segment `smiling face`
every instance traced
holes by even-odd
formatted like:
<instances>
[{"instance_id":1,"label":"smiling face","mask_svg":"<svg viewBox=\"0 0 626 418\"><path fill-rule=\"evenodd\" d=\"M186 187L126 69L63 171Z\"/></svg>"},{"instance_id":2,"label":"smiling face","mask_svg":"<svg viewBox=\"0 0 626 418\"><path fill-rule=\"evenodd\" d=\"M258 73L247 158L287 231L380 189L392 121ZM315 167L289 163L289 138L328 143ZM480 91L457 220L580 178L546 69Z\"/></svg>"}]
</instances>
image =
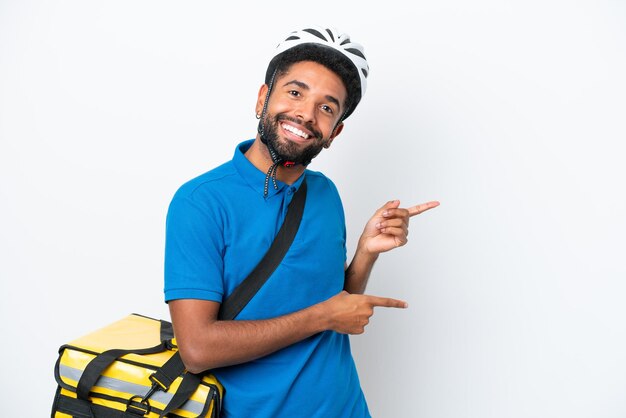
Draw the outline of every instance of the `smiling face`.
<instances>
[{"instance_id":1,"label":"smiling face","mask_svg":"<svg viewBox=\"0 0 626 418\"><path fill-rule=\"evenodd\" d=\"M318 154L322 148L328 148L334 139L343 128L343 124L337 125L343 113L347 92L340 78L333 72L322 65L311 61L303 61L294 64L283 74L276 78L268 103L265 116L262 121L265 139L285 161L308 162ZM257 114L262 110L268 86L264 85L259 92L257 103Z\"/></svg>"}]
</instances>

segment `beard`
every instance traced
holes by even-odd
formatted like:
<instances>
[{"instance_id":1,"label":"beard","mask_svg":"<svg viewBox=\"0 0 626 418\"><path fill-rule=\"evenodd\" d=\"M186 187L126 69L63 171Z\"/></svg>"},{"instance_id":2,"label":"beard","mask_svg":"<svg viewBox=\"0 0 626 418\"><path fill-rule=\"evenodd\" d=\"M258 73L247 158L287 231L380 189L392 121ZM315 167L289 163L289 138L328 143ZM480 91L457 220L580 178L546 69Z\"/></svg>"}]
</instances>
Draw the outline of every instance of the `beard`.
<instances>
[{"instance_id":1,"label":"beard","mask_svg":"<svg viewBox=\"0 0 626 418\"><path fill-rule=\"evenodd\" d=\"M309 124L304 124L299 120L282 114L278 114L274 116L267 114L259 123L259 132L264 143L273 149L281 161L285 162L289 161L298 164L307 165L320 153L327 141L323 137L322 133ZM281 138L278 133L279 127L281 121L288 121L302 125L314 136L310 138L311 144L304 147L287 139Z\"/></svg>"}]
</instances>

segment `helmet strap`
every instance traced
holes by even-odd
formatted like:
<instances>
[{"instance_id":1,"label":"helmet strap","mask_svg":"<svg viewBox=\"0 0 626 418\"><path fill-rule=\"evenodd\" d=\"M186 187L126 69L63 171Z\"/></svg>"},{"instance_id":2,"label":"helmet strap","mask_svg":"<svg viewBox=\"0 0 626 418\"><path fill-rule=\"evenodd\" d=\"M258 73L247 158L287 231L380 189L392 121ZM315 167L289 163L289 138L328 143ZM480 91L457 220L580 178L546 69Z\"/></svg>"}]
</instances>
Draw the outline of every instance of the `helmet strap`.
<instances>
[{"instance_id":1,"label":"helmet strap","mask_svg":"<svg viewBox=\"0 0 626 418\"><path fill-rule=\"evenodd\" d=\"M261 114L259 118L259 122L257 130L260 136L262 143L265 144L270 152L273 162L276 163L277 154L268 142L266 138L263 123L266 118L267 114L267 108L270 96L273 86L276 74L276 70L274 70L268 86Z\"/></svg>"},{"instance_id":2,"label":"helmet strap","mask_svg":"<svg viewBox=\"0 0 626 418\"><path fill-rule=\"evenodd\" d=\"M270 96L274 83L276 75L276 70L274 70L269 84L264 103L257 129L262 143L266 145L273 163L269 168L267 172L264 187L264 197L267 197L268 193L269 180L271 179L275 190L279 189L276 179L276 175L279 165L283 165L285 167L290 168L297 164L293 161L284 161L269 142L267 141L263 124L267 115L267 109ZM308 165L309 162L303 165Z\"/></svg>"}]
</instances>

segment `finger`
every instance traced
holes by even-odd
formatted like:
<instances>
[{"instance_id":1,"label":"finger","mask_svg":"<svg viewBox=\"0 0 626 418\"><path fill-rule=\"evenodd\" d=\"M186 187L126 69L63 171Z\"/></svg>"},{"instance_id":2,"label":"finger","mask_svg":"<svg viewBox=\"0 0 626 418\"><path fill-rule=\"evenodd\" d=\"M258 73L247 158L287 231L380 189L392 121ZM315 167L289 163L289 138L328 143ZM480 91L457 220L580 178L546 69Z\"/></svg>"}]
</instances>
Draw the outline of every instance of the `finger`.
<instances>
[{"instance_id":1,"label":"finger","mask_svg":"<svg viewBox=\"0 0 626 418\"><path fill-rule=\"evenodd\" d=\"M400 204L400 201L398 200L391 200L386 203L380 208L378 209L377 214L381 214L390 209L398 208Z\"/></svg>"},{"instance_id":2,"label":"finger","mask_svg":"<svg viewBox=\"0 0 626 418\"><path fill-rule=\"evenodd\" d=\"M406 244L407 240L408 232L406 229L398 227L386 227L388 228L383 228L379 229L380 233L393 236L397 238L399 240L399 244L402 245Z\"/></svg>"},{"instance_id":3,"label":"finger","mask_svg":"<svg viewBox=\"0 0 626 418\"><path fill-rule=\"evenodd\" d=\"M382 216L386 218L403 218L403 217L407 218L411 215L410 214L408 209L400 208L387 208L389 209L385 209L382 213Z\"/></svg>"},{"instance_id":4,"label":"finger","mask_svg":"<svg viewBox=\"0 0 626 418\"><path fill-rule=\"evenodd\" d=\"M440 205L440 202L436 201L432 201L425 203L421 204L408 208L409 214L409 216L414 216L436 207Z\"/></svg>"},{"instance_id":5,"label":"finger","mask_svg":"<svg viewBox=\"0 0 626 418\"><path fill-rule=\"evenodd\" d=\"M399 227L403 228L408 229L408 217L403 217L401 218L395 218L387 219L376 224L376 227L380 229L388 227Z\"/></svg>"},{"instance_id":6,"label":"finger","mask_svg":"<svg viewBox=\"0 0 626 418\"><path fill-rule=\"evenodd\" d=\"M373 307L381 307L400 308L404 308L402 309L409 307L407 302L391 298L379 297L377 296L367 295L368 300Z\"/></svg>"}]
</instances>

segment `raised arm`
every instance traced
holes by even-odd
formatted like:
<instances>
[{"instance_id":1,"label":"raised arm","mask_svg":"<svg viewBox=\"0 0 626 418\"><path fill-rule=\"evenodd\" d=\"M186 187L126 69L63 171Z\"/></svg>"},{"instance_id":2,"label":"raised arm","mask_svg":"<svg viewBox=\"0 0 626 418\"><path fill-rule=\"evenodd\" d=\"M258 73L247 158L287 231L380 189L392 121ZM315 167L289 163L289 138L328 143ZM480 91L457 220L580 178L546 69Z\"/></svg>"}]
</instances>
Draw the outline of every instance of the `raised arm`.
<instances>
[{"instance_id":1,"label":"raised arm","mask_svg":"<svg viewBox=\"0 0 626 418\"><path fill-rule=\"evenodd\" d=\"M359 240L355 254L351 263L346 269L344 289L348 292L355 294L364 292L373 266L379 254L404 245L408 242L409 218L440 205L438 201L433 201L406 208L400 208L400 200L395 200L388 202L376 211L367 223Z\"/></svg>"}]
</instances>

